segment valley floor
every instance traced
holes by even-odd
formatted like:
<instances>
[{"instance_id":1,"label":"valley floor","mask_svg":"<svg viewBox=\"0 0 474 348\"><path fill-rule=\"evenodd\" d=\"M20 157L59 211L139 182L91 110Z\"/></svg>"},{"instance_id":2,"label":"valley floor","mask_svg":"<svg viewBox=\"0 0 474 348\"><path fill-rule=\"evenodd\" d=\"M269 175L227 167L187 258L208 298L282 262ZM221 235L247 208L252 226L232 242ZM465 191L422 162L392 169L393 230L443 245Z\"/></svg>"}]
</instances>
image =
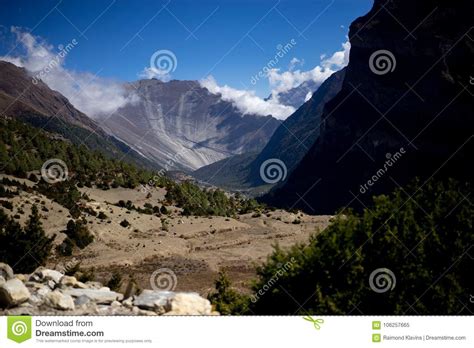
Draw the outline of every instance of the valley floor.
<instances>
[{"instance_id":1,"label":"valley floor","mask_svg":"<svg viewBox=\"0 0 474 348\"><path fill-rule=\"evenodd\" d=\"M90 200L83 203L98 213L103 212L107 217L103 219L87 214L88 228L95 236L94 242L82 250L76 251L72 257L60 257L55 255L47 266L51 268L61 268L69 263L81 261L81 267L94 269L99 281L106 282L114 272L122 273L126 287L128 276L132 277L141 288L151 288L150 277L156 270L167 268L176 274L176 291L195 291L205 296L214 286L214 281L219 271L225 268L234 286L243 291L249 290L250 280L255 277L255 266L262 263L271 252L276 243L285 248L300 242L306 242L309 236L327 227L331 216L311 216L300 213L296 214L280 210L270 211L260 214L252 213L231 218L221 217L182 217L179 208L167 206L168 214L160 216L149 215L117 206L117 202L130 200L135 207L143 207L147 202L153 205L164 201L165 189L153 188L148 192L142 192L138 189L112 189L105 191L100 189L80 188L81 192L87 194ZM5 212L15 215L22 211L19 218L21 223L26 220L30 212L32 204L37 204L42 215L43 226L48 235L56 234L56 244L61 243L65 236L62 232L70 218L68 210L38 193L23 193L8 200L13 202L14 210ZM127 228L119 224L126 219L130 224ZM17 179L29 185L33 183L23 179Z\"/></svg>"}]
</instances>

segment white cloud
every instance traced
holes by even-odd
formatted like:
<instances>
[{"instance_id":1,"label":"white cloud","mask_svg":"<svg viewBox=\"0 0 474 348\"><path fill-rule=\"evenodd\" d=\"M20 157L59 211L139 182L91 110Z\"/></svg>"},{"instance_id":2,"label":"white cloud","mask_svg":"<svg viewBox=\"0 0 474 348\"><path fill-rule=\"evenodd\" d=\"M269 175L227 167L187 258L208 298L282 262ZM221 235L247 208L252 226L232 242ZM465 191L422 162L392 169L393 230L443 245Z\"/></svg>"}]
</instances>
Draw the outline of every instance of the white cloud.
<instances>
[{"instance_id":1,"label":"white cloud","mask_svg":"<svg viewBox=\"0 0 474 348\"><path fill-rule=\"evenodd\" d=\"M319 84L323 83L328 77L348 64L349 59L350 45L349 41L342 44L342 50L334 53L332 56L328 57L325 55L321 55L321 64L308 71L295 70L291 70L283 72L276 68L272 69L268 72L268 77L271 89L272 89L272 99L277 99L279 94L287 91L298 86L306 81L312 80Z\"/></svg>"},{"instance_id":2,"label":"white cloud","mask_svg":"<svg viewBox=\"0 0 474 348\"><path fill-rule=\"evenodd\" d=\"M285 119L295 111L293 107L282 105L273 99L266 101L255 95L255 91L240 90L232 88L226 85L222 86L218 85L213 77L210 76L200 81L201 86L206 87L212 94L220 94L223 100L231 102L244 114L255 114L263 116L271 115L278 119Z\"/></svg>"},{"instance_id":3,"label":"white cloud","mask_svg":"<svg viewBox=\"0 0 474 348\"><path fill-rule=\"evenodd\" d=\"M16 36L18 43L26 52L20 56L6 56L0 57L0 60L4 60L26 69L38 80L40 79L47 84L50 88L59 92L69 99L70 102L78 109L92 117L111 113L130 102L134 102L137 97L128 93L121 83L98 77L88 73L77 72L69 70L64 67L64 61L67 55L79 44L75 39L56 50L53 46L49 44L40 38L32 35L16 27L12 27L11 30Z\"/></svg>"},{"instance_id":4,"label":"white cloud","mask_svg":"<svg viewBox=\"0 0 474 348\"><path fill-rule=\"evenodd\" d=\"M290 71L294 70L297 66L302 66L304 63L304 59L299 59L295 57L293 58L292 58L289 64L288 70L289 69Z\"/></svg>"},{"instance_id":5,"label":"white cloud","mask_svg":"<svg viewBox=\"0 0 474 348\"><path fill-rule=\"evenodd\" d=\"M168 71L155 68L156 67L145 67L142 72L137 75L141 78L151 79L152 78L156 78L165 82L169 81L171 78L171 76Z\"/></svg>"},{"instance_id":6,"label":"white cloud","mask_svg":"<svg viewBox=\"0 0 474 348\"><path fill-rule=\"evenodd\" d=\"M254 91L242 90L235 89L226 85L222 86L218 85L214 78L210 76L200 81L201 85L209 90L212 94L220 94L223 100L230 101L244 114L255 114L264 116L269 115L279 119L285 119L295 111L293 107L281 104L279 101L278 95L298 86L306 81L312 80L320 85L330 76L335 72L341 69L348 64L350 48L350 44L348 41L342 44L342 50L334 53L331 57L321 55L321 64L309 71L293 70L298 65L302 65L304 61L297 58L291 59L288 71L280 72L280 69L270 69L267 75L272 91L270 99L265 100L257 96ZM313 94L310 91L305 97L305 101L309 100Z\"/></svg>"}]
</instances>

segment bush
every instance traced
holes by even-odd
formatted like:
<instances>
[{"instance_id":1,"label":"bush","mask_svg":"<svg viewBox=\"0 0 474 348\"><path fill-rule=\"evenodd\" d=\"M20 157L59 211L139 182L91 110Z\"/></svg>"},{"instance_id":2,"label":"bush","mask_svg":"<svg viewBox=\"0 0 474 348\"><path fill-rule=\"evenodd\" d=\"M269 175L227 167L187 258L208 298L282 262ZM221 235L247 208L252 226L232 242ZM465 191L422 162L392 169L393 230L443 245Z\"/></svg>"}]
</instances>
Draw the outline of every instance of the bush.
<instances>
[{"instance_id":1,"label":"bush","mask_svg":"<svg viewBox=\"0 0 474 348\"><path fill-rule=\"evenodd\" d=\"M160 208L160 213L164 215L168 214L168 208L167 210L166 206L162 205Z\"/></svg>"},{"instance_id":2,"label":"bush","mask_svg":"<svg viewBox=\"0 0 474 348\"><path fill-rule=\"evenodd\" d=\"M56 249L60 255L65 256L70 256L72 255L75 243L74 242L71 238L67 237L66 237L63 242L59 245L58 245Z\"/></svg>"},{"instance_id":3,"label":"bush","mask_svg":"<svg viewBox=\"0 0 474 348\"><path fill-rule=\"evenodd\" d=\"M248 298L245 296L240 294L232 288L230 280L225 272L220 271L218 277L215 282L215 291L211 292L208 296L208 300L215 306L216 311L223 315L238 314L242 314L246 313L248 304Z\"/></svg>"},{"instance_id":4,"label":"bush","mask_svg":"<svg viewBox=\"0 0 474 348\"><path fill-rule=\"evenodd\" d=\"M120 273L114 272L111 277L106 286L110 288L113 291L119 291L121 287L122 283L122 277Z\"/></svg>"},{"instance_id":5,"label":"bush","mask_svg":"<svg viewBox=\"0 0 474 348\"><path fill-rule=\"evenodd\" d=\"M374 205L359 215L349 211L337 216L330 226L320 234L311 238L308 245L298 245L286 252L277 249L269 258L265 265L258 270L258 281L254 287L254 292L266 285L287 261L293 260L293 267L279 276L278 283L262 296L250 307L255 314L289 314L313 312L328 314L362 313L366 315L439 314L459 314L468 300L466 290L472 287L472 256L466 255L474 243L473 224L474 206L465 198L471 196L472 190L469 186L450 181L446 183L427 183L421 186L416 182L405 189L399 189L389 196L383 195L374 198ZM370 287L369 280L374 271L382 268L387 277L392 277L385 269L391 270L395 278L387 282L387 291L380 293L373 291L378 289L374 281Z\"/></svg>"},{"instance_id":6,"label":"bush","mask_svg":"<svg viewBox=\"0 0 474 348\"><path fill-rule=\"evenodd\" d=\"M100 211L97 217L98 217L98 219L104 220L108 218L108 217L105 213L101 211L101 213Z\"/></svg>"},{"instance_id":7,"label":"bush","mask_svg":"<svg viewBox=\"0 0 474 348\"><path fill-rule=\"evenodd\" d=\"M50 254L55 236L49 237L45 235L36 205L33 205L29 219L23 228L16 222L10 218L0 209L0 262L4 262L10 265L18 273L29 273L35 270L39 266L44 264Z\"/></svg>"},{"instance_id":8,"label":"bush","mask_svg":"<svg viewBox=\"0 0 474 348\"><path fill-rule=\"evenodd\" d=\"M86 248L85 247L94 241L94 236L90 233L88 229L86 220L81 220L75 221L70 219L64 232L80 249Z\"/></svg>"},{"instance_id":9,"label":"bush","mask_svg":"<svg viewBox=\"0 0 474 348\"><path fill-rule=\"evenodd\" d=\"M126 227L130 226L130 224L125 218L124 220L120 222L120 225L125 228L128 228Z\"/></svg>"},{"instance_id":10,"label":"bush","mask_svg":"<svg viewBox=\"0 0 474 348\"><path fill-rule=\"evenodd\" d=\"M0 201L0 206L1 206L9 210L13 210L13 204L9 201Z\"/></svg>"}]
</instances>

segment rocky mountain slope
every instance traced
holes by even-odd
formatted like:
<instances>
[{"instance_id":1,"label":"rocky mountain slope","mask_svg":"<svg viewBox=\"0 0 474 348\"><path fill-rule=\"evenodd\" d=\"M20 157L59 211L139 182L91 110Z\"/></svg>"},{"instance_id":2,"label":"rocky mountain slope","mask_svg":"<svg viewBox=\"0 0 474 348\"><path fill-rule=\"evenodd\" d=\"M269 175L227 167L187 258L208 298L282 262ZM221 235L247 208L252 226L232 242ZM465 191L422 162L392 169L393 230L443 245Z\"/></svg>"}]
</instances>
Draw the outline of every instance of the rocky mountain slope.
<instances>
[{"instance_id":1,"label":"rocky mountain slope","mask_svg":"<svg viewBox=\"0 0 474 348\"><path fill-rule=\"evenodd\" d=\"M133 150L129 146L104 132L100 126L86 115L79 111L61 94L51 89L40 80L35 84L27 71L8 62L0 61L0 117L12 117L28 123L56 134L78 145L83 144L91 149L98 150L110 157L123 158L130 162L151 168L159 168L157 166Z\"/></svg>"},{"instance_id":2,"label":"rocky mountain slope","mask_svg":"<svg viewBox=\"0 0 474 348\"><path fill-rule=\"evenodd\" d=\"M431 177L453 177L462 180L473 180L470 161L473 157L474 106L472 76L474 69L474 33L473 28L474 2L467 0L453 2L425 0L414 3L398 0L376 0L370 13L354 21L350 29L351 54L341 92L325 108L320 136L284 186L266 197L266 201L282 206L296 206L312 213L332 212L347 205L359 207L368 202L373 194L386 192L417 177L425 180Z\"/></svg>"},{"instance_id":3,"label":"rocky mountain slope","mask_svg":"<svg viewBox=\"0 0 474 348\"><path fill-rule=\"evenodd\" d=\"M164 82L151 78L130 84L126 87L139 98L138 102L128 104L100 121L104 124L107 130L127 143L141 153L158 163L162 164L170 169L193 170L236 154L261 150L280 123L271 116L242 115L231 103L222 100L219 95L212 94L196 81L176 81Z\"/></svg>"},{"instance_id":4,"label":"rocky mountain slope","mask_svg":"<svg viewBox=\"0 0 474 348\"><path fill-rule=\"evenodd\" d=\"M345 68L331 75L314 93L311 98L279 126L264 148L258 154L243 156L239 156L221 161L200 169L193 173L197 178L218 186L235 187L254 187L267 184L260 177L260 168L265 161L275 159L281 160L284 164L288 173L298 164L313 144L319 135L319 127L325 104L333 98L340 90L345 73Z\"/></svg>"}]
</instances>

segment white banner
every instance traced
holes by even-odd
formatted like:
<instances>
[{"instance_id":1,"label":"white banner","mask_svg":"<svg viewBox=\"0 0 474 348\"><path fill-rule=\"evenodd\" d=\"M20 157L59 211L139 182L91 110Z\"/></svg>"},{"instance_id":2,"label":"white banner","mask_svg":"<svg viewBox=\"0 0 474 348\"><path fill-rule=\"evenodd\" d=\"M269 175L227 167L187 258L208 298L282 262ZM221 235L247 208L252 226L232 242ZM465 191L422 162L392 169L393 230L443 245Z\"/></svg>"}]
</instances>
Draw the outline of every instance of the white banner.
<instances>
[{"instance_id":1,"label":"white banner","mask_svg":"<svg viewBox=\"0 0 474 348\"><path fill-rule=\"evenodd\" d=\"M123 346L142 347L184 347L205 346L206 348L241 347L369 347L385 346L408 347L434 346L445 347L474 347L473 335L474 317L463 317L439 316L435 317L385 316L338 317L334 316L291 317L279 316L271 317L253 316L233 317L229 316L199 317L75 317L2 317L0 321L0 347L17 347L19 343L24 347L85 347Z\"/></svg>"}]
</instances>

